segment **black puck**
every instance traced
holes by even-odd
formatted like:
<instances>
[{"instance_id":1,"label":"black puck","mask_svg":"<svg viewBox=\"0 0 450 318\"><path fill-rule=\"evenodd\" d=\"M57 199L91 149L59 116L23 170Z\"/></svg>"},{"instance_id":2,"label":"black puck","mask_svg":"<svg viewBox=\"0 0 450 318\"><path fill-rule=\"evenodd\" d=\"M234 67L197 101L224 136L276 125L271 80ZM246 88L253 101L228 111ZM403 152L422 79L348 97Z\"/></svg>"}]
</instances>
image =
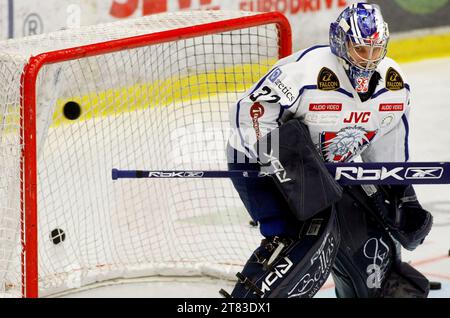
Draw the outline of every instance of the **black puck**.
<instances>
[{"instance_id":1,"label":"black puck","mask_svg":"<svg viewBox=\"0 0 450 318\"><path fill-rule=\"evenodd\" d=\"M80 105L76 102L72 101L69 101L64 105L63 110L64 117L70 120L75 120L79 118L81 114L81 109Z\"/></svg>"},{"instance_id":2,"label":"black puck","mask_svg":"<svg viewBox=\"0 0 450 318\"><path fill-rule=\"evenodd\" d=\"M53 230L52 230L50 234L50 239L53 243L53 244L57 245L64 241L66 237L65 232L61 229L57 228Z\"/></svg>"},{"instance_id":3,"label":"black puck","mask_svg":"<svg viewBox=\"0 0 450 318\"><path fill-rule=\"evenodd\" d=\"M253 220L249 221L249 224L254 227L257 227L258 226L258 222Z\"/></svg>"},{"instance_id":4,"label":"black puck","mask_svg":"<svg viewBox=\"0 0 450 318\"><path fill-rule=\"evenodd\" d=\"M431 282L430 280L430 290L440 290L441 288L441 283L439 282Z\"/></svg>"}]
</instances>

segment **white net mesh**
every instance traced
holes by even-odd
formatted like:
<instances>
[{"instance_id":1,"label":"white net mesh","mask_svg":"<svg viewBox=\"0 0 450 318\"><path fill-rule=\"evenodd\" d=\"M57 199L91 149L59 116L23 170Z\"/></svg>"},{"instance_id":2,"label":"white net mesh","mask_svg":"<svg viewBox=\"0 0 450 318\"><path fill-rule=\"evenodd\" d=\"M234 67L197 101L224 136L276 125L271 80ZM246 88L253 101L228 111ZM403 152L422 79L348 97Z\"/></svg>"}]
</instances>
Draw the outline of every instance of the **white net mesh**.
<instances>
[{"instance_id":1,"label":"white net mesh","mask_svg":"<svg viewBox=\"0 0 450 318\"><path fill-rule=\"evenodd\" d=\"M37 137L39 282L40 296L104 280L154 275L208 275L231 279L260 241L259 231L249 225L249 218L229 179L178 179L164 180L142 179L112 181L110 169L227 170L225 148L230 126L228 109L244 91L262 76L279 57L279 32L275 24L268 24L163 43L155 44L46 65L39 72L37 83ZM23 143L20 136L21 75L30 55L51 51L249 15L242 12L199 11L156 15L123 22L66 31L0 43L0 163L0 294L19 296L22 278L20 221L21 209L20 156Z\"/></svg>"}]
</instances>

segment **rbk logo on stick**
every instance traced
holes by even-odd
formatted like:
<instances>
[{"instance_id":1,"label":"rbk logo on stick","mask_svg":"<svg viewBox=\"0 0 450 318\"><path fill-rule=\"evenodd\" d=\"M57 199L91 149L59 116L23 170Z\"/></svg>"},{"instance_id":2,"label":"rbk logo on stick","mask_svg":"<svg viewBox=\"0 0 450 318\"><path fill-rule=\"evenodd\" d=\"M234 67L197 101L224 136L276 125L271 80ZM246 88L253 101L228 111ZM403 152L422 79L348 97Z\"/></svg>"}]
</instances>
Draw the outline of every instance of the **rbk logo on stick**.
<instances>
[{"instance_id":1,"label":"rbk logo on stick","mask_svg":"<svg viewBox=\"0 0 450 318\"><path fill-rule=\"evenodd\" d=\"M434 167L429 168L408 168L406 171L405 175L405 179L438 179L442 177L444 170L443 168L439 167Z\"/></svg>"},{"instance_id":2,"label":"rbk logo on stick","mask_svg":"<svg viewBox=\"0 0 450 318\"><path fill-rule=\"evenodd\" d=\"M149 173L148 177L159 178L199 178L203 177L204 173L200 171L201 172L189 171L181 171L175 172L177 171L172 172L156 171L152 171L154 172L149 172Z\"/></svg>"},{"instance_id":3,"label":"rbk logo on stick","mask_svg":"<svg viewBox=\"0 0 450 318\"><path fill-rule=\"evenodd\" d=\"M352 180L365 181L374 180L372 181L397 180L413 179L417 180L424 179L439 179L442 177L444 170L442 167L411 167L406 169L402 167L398 167L390 169L383 167L380 169L365 169L361 167L336 167L335 179L339 181L343 179Z\"/></svg>"}]
</instances>

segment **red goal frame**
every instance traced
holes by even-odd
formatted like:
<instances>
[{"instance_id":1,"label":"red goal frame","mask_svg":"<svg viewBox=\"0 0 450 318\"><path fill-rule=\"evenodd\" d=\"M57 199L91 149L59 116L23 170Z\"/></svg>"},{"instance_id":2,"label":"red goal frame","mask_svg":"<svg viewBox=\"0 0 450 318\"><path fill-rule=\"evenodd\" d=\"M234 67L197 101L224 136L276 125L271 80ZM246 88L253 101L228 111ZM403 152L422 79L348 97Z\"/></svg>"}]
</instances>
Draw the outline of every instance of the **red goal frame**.
<instances>
[{"instance_id":1,"label":"red goal frame","mask_svg":"<svg viewBox=\"0 0 450 318\"><path fill-rule=\"evenodd\" d=\"M21 80L21 108L20 131L23 147L20 164L21 168L21 196L20 207L22 252L21 257L22 287L22 297L38 298L38 234L37 187L36 101L36 84L39 71L46 65L84 57L88 57L130 49L177 40L191 38L199 36L270 24L274 24L278 27L279 39L279 59L292 54L292 31L288 20L283 14L276 12L269 12L204 24L121 39L44 53L31 57L25 67Z\"/></svg>"}]
</instances>

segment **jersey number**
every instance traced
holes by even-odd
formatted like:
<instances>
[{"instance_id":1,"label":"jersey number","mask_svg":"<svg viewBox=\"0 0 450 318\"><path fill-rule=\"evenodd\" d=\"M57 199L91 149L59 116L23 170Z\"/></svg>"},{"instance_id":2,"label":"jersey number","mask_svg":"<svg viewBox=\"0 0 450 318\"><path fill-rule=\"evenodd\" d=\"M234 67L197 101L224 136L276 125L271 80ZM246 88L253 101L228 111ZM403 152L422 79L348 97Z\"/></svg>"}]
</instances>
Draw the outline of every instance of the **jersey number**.
<instances>
[{"instance_id":1,"label":"jersey number","mask_svg":"<svg viewBox=\"0 0 450 318\"><path fill-rule=\"evenodd\" d=\"M255 92L250 95L250 99L254 102L260 97L269 95L272 91L269 87L265 86L262 88L262 92L257 93ZM273 95L269 96L273 99L267 100L265 100L265 102L270 103L274 103L278 102L281 98L279 96L275 95Z\"/></svg>"}]
</instances>

